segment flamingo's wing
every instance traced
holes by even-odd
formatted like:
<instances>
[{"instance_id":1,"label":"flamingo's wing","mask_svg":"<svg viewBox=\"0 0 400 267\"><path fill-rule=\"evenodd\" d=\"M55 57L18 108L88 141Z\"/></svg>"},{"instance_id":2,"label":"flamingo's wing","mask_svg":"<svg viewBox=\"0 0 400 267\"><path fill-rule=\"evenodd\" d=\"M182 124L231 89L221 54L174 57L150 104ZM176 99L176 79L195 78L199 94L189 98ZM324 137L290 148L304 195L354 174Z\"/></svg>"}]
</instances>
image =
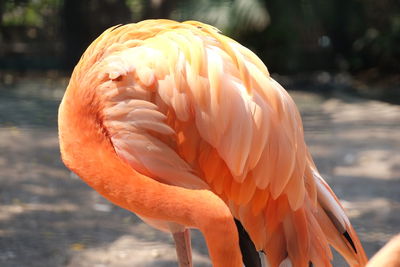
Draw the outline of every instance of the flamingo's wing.
<instances>
[{"instance_id":1,"label":"flamingo's wing","mask_svg":"<svg viewBox=\"0 0 400 267\"><path fill-rule=\"evenodd\" d=\"M303 266L311 260L318 266L329 266L330 252L328 242L339 248L349 262L362 262L363 254L362 248L349 222L340 205L329 188L319 176L305 145L301 120L295 104L284 89L272 79L263 63L249 50L232 40L220 34L210 26L193 22L181 24L168 22L161 24L156 23L128 25L111 30L104 34L115 35L114 42L101 57L98 70L104 82L97 88L101 93L104 110L104 123L117 153L133 167L144 174L169 184L194 188L210 188L222 197L249 233L257 248L266 250L272 264L280 264L288 254L291 261ZM345 233L350 233L349 239L340 235Z\"/></svg>"},{"instance_id":2,"label":"flamingo's wing","mask_svg":"<svg viewBox=\"0 0 400 267\"><path fill-rule=\"evenodd\" d=\"M177 132L168 123L168 108L159 95L155 93L155 87L158 79L162 84L159 75L165 76L168 69L168 64L160 52L153 48L144 45L142 39L150 38L156 33L164 29L150 20L147 26L154 25L151 29L143 29L134 24L109 29L91 46L86 54L90 54L91 50L98 50L103 52L96 56L96 65L91 68L101 82L95 89L103 107L103 123L118 155L126 161L135 169L143 174L165 183L190 188L209 188L207 184L197 176L196 171L176 153L173 142ZM172 22L165 20L164 27Z\"/></svg>"}]
</instances>

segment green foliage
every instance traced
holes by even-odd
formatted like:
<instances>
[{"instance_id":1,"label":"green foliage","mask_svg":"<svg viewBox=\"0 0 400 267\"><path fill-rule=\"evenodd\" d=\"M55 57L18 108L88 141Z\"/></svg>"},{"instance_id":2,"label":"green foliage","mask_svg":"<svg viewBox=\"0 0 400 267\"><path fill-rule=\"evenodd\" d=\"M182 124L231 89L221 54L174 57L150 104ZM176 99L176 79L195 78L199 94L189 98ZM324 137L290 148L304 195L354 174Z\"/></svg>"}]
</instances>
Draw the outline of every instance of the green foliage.
<instances>
[{"instance_id":1,"label":"green foliage","mask_svg":"<svg viewBox=\"0 0 400 267\"><path fill-rule=\"evenodd\" d=\"M137 18L141 17L142 12L143 14L144 8L144 4L145 4L143 0L126 0L126 3L127 5L130 9L133 18Z\"/></svg>"},{"instance_id":2,"label":"green foliage","mask_svg":"<svg viewBox=\"0 0 400 267\"><path fill-rule=\"evenodd\" d=\"M10 51L10 55L19 49L10 42L43 42L36 47L49 46L61 57L77 58L85 47L103 30L115 24L133 22L149 18L168 18L178 20L197 20L214 25L225 34L233 37L257 53L267 64L271 70L281 72L295 72L320 69L335 71L350 71L354 72L372 69L388 72L397 72L400 67L400 1L395 0L220 0L55 0L2 0L0 4L0 52L0 59ZM29 57L41 57L46 49L33 49L28 45ZM1 44L9 41L7 49Z\"/></svg>"},{"instance_id":3,"label":"green foliage","mask_svg":"<svg viewBox=\"0 0 400 267\"><path fill-rule=\"evenodd\" d=\"M62 3L62 0L18 0L14 1L6 1L1 5L4 5L3 10L2 19L1 21L3 26L27 26L42 27L45 25L46 17L53 16L55 15Z\"/></svg>"},{"instance_id":4,"label":"green foliage","mask_svg":"<svg viewBox=\"0 0 400 267\"><path fill-rule=\"evenodd\" d=\"M247 30L254 30L259 31L264 30L269 23L270 18L266 8L261 1L255 0L192 0L190 1L180 1L178 4L176 9L171 13L171 18L182 21L187 20L198 20L215 26L221 30L226 34L232 35L236 35Z\"/></svg>"},{"instance_id":5,"label":"green foliage","mask_svg":"<svg viewBox=\"0 0 400 267\"><path fill-rule=\"evenodd\" d=\"M328 0L324 1L314 0L265 0L266 6L271 17L271 23L266 30L259 32L255 31L247 32L240 37L241 42L248 42L249 46L259 54L271 69L280 72L295 72L319 69L334 71L347 71L356 72L371 69L376 69L386 72L397 73L400 67L400 2L396 0L383 0L379 1L369 0L362 1L358 0Z\"/></svg>"}]
</instances>

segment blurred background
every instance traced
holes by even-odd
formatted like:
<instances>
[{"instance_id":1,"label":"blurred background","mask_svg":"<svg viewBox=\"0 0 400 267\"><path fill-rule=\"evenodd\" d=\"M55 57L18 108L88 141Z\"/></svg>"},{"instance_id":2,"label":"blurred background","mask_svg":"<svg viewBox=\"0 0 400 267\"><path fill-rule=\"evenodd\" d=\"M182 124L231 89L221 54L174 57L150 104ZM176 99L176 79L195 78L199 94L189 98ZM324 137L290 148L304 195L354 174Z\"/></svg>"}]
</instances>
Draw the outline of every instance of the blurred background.
<instances>
[{"instance_id":1,"label":"blurred background","mask_svg":"<svg viewBox=\"0 0 400 267\"><path fill-rule=\"evenodd\" d=\"M146 226L135 216L107 202L67 170L60 161L57 136L57 109L73 68L88 45L105 29L116 24L134 22L151 18L168 18L181 21L197 20L211 24L252 50L265 62L273 76L288 89L298 105L303 117L306 140L321 172L341 199L369 255L373 255L390 237L400 231L400 2L396 0L296 0L99 0L1 0L0 5L0 266L175 266L175 254L171 238ZM210 266L203 238L195 231L193 241L196 266ZM338 257L333 266L346 266Z\"/></svg>"}]
</instances>

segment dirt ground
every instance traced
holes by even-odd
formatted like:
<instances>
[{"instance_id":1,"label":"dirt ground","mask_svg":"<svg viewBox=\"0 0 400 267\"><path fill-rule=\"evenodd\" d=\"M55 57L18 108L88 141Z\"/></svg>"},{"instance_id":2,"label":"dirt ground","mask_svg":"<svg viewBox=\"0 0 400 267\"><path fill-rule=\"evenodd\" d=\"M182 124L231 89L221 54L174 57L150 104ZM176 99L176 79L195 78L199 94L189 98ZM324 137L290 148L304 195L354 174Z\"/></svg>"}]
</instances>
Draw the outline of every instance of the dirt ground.
<instances>
[{"instance_id":1,"label":"dirt ground","mask_svg":"<svg viewBox=\"0 0 400 267\"><path fill-rule=\"evenodd\" d=\"M110 266L116 267L131 266L177 266L171 237L149 227L132 214L107 202L62 165L59 155L56 124L58 103L66 85L66 80L38 79L23 79L13 84L12 79L0 86L0 266L8 267L33 266L93 266L97 267ZM392 236L400 231L400 106L343 95L324 96L310 92L295 91L291 92L303 115L306 139L320 171L342 201L353 224L358 232L367 252L371 256ZM199 232L193 232L193 241L195 266L211 266L203 240ZM335 259L334 266L346 266L341 260Z\"/></svg>"}]
</instances>

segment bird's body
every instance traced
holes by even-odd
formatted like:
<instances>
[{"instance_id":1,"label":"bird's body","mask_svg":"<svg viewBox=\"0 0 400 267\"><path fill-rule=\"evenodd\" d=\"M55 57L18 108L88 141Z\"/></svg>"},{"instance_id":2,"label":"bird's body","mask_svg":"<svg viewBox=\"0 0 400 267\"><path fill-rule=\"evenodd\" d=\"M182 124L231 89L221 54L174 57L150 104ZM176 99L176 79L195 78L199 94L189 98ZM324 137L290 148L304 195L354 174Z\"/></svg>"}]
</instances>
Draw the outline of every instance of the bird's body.
<instances>
[{"instance_id":1,"label":"bird's body","mask_svg":"<svg viewBox=\"0 0 400 267\"><path fill-rule=\"evenodd\" d=\"M196 22L179 23L167 20L152 20L111 28L103 33L87 50L75 69L60 107L59 124L61 151L65 164L96 190L112 202L137 214L145 221L159 229L177 233L191 227L199 228L205 236L214 266L242 266L234 218L239 220L248 233L256 248L265 252L271 266L291 262L293 266L330 266L331 254L328 244L334 246L352 266L363 266L366 261L365 253L348 219L334 194L318 173L305 144L301 119L295 104L285 90L269 76L268 70L256 55L233 40L220 34L215 28Z\"/></svg>"}]
</instances>

